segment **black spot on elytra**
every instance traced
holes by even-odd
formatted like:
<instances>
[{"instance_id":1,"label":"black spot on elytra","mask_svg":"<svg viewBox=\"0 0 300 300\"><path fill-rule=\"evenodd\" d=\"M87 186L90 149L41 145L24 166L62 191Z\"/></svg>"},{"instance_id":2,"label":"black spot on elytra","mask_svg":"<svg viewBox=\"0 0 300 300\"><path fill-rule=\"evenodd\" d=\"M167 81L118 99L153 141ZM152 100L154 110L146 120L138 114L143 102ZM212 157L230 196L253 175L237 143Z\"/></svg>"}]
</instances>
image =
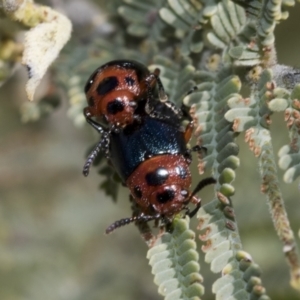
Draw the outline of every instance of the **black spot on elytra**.
<instances>
[{"instance_id":1,"label":"black spot on elytra","mask_svg":"<svg viewBox=\"0 0 300 300\"><path fill-rule=\"evenodd\" d=\"M123 111L124 109L124 103L121 101L117 99L112 100L114 101L110 101L107 105L107 112L108 114L112 114L113 115Z\"/></svg>"},{"instance_id":2,"label":"black spot on elytra","mask_svg":"<svg viewBox=\"0 0 300 300\"><path fill-rule=\"evenodd\" d=\"M97 93L101 96L102 96L113 90L117 87L119 83L117 77L113 76L109 77L107 77L100 82L97 88Z\"/></svg>"},{"instance_id":3,"label":"black spot on elytra","mask_svg":"<svg viewBox=\"0 0 300 300\"><path fill-rule=\"evenodd\" d=\"M163 168L159 168L154 171L155 172L150 172L146 174L145 178L148 185L153 186L157 186L161 185L168 179L169 175L169 173L167 169Z\"/></svg>"},{"instance_id":4,"label":"black spot on elytra","mask_svg":"<svg viewBox=\"0 0 300 300\"><path fill-rule=\"evenodd\" d=\"M165 192L159 193L157 195L157 201L162 204L173 200L175 196L175 193L173 189L168 189L164 191Z\"/></svg>"}]
</instances>

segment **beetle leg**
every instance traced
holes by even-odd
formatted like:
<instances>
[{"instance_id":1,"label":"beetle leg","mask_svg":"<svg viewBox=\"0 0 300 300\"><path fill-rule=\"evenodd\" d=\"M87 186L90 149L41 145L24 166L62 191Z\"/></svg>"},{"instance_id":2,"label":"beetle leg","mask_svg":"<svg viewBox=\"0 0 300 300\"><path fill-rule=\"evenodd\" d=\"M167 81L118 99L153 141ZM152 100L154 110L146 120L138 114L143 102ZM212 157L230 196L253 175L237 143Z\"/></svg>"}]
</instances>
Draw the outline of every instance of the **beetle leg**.
<instances>
[{"instance_id":1,"label":"beetle leg","mask_svg":"<svg viewBox=\"0 0 300 300\"><path fill-rule=\"evenodd\" d=\"M104 131L104 130L103 126L98 123L92 119L92 117L88 109L88 107L86 107L83 112L86 119L87 123L93 127L98 133L103 133Z\"/></svg>"},{"instance_id":2,"label":"beetle leg","mask_svg":"<svg viewBox=\"0 0 300 300\"><path fill-rule=\"evenodd\" d=\"M194 123L195 122L191 121L187 124L184 134L184 138L186 143L188 143L192 136L193 131L194 127Z\"/></svg>"},{"instance_id":3,"label":"beetle leg","mask_svg":"<svg viewBox=\"0 0 300 300\"><path fill-rule=\"evenodd\" d=\"M159 98L161 102L166 102L168 99L168 97L165 91L162 83L159 76L160 74L160 69L156 68L153 73L156 79L157 84L158 86Z\"/></svg>"},{"instance_id":4,"label":"beetle leg","mask_svg":"<svg viewBox=\"0 0 300 300\"><path fill-rule=\"evenodd\" d=\"M191 200L192 203L196 205L195 209L191 210L193 211L188 211L187 215L191 218L197 213L201 206L201 199L197 197L193 196Z\"/></svg>"}]
</instances>

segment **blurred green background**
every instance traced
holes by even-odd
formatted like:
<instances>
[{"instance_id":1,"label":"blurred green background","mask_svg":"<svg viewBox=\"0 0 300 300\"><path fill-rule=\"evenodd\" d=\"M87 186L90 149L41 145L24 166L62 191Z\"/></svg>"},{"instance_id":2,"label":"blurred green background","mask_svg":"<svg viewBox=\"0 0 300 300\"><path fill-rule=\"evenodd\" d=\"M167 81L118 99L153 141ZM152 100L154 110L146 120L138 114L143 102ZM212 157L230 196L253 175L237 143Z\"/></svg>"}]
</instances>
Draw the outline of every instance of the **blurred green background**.
<instances>
[{"instance_id":1,"label":"blurred green background","mask_svg":"<svg viewBox=\"0 0 300 300\"><path fill-rule=\"evenodd\" d=\"M20 120L19 107L26 99L24 88L27 73L22 68L0 89L0 269L0 300L82 300L117 299L121 300L138 299L156 300L162 298L157 292L146 257L147 248L134 226L127 226L108 236L103 235L105 228L117 219L130 215L130 205L128 201L128 190L120 188L117 205L108 199L98 187L101 179L93 168L88 178L83 177L81 171L85 160L84 156L87 149L96 140L90 128L79 129L74 127L71 120L66 117L68 105L66 100L52 116L32 124L22 124ZM282 245L278 240L273 228L264 196L260 192L260 182L256 160L240 136L238 140L241 150L241 167L237 170L236 195L233 199L240 232L245 250L250 253L263 270L263 283L272 299L300 299L299 295L289 287L289 272L282 251ZM290 11L291 17L276 28L276 41L279 63L300 67L300 40L298 32L300 5ZM296 236L300 227L299 192L298 182L288 185L280 182L292 227ZM288 143L287 132L282 114L273 115L273 140L276 154L281 145ZM218 276L209 274L208 266L203 261L203 255L201 251L201 271L205 278L206 295L203 299L213 299L211 292L211 284ZM200 194L204 202L209 201L211 189ZM198 181L198 176L195 172L194 181Z\"/></svg>"}]
</instances>

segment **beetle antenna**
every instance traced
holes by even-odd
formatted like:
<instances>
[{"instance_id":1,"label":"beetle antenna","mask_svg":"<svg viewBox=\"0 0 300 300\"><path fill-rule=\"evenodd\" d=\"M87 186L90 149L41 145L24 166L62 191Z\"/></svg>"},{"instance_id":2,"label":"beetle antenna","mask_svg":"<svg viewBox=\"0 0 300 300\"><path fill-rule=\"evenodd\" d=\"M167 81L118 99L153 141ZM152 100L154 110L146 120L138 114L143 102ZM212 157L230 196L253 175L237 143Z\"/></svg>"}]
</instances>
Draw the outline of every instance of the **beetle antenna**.
<instances>
[{"instance_id":1,"label":"beetle antenna","mask_svg":"<svg viewBox=\"0 0 300 300\"><path fill-rule=\"evenodd\" d=\"M92 117L88 109L89 108L85 108L83 111L83 113L86 119L87 123L93 127L98 133L102 134L104 131L104 130L103 126L98 123L92 119Z\"/></svg>"},{"instance_id":2,"label":"beetle antenna","mask_svg":"<svg viewBox=\"0 0 300 300\"><path fill-rule=\"evenodd\" d=\"M105 151L107 150L108 142L108 135L104 133L100 141L88 156L85 163L83 167L83 174L86 178L89 174L89 171L91 167L91 166L101 151Z\"/></svg>"},{"instance_id":3,"label":"beetle antenna","mask_svg":"<svg viewBox=\"0 0 300 300\"><path fill-rule=\"evenodd\" d=\"M116 229L129 224L133 222L147 222L155 219L159 219L161 217L159 214L153 215L144 215L143 213L139 214L139 215L128 218L121 219L117 221L116 221L112 224L106 229L105 233L108 234L112 233Z\"/></svg>"}]
</instances>

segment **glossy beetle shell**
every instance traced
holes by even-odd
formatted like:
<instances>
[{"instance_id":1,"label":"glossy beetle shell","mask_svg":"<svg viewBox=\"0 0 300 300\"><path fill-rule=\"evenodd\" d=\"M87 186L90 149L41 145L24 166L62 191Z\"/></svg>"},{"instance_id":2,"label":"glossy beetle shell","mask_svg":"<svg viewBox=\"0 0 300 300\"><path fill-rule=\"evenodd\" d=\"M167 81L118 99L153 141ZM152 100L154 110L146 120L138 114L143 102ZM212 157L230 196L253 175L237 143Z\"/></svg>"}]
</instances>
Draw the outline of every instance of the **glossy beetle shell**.
<instances>
[{"instance_id":1,"label":"glossy beetle shell","mask_svg":"<svg viewBox=\"0 0 300 300\"><path fill-rule=\"evenodd\" d=\"M184 137L184 133L180 126L179 122L174 124L158 119L152 118L147 116L142 119L141 123L129 125L118 133L112 133L110 137L110 146L109 150L111 162L124 183L131 174L132 174L139 164L146 160L151 160L151 157L161 154L180 154L185 155L187 152L186 142Z\"/></svg>"},{"instance_id":2,"label":"glossy beetle shell","mask_svg":"<svg viewBox=\"0 0 300 300\"><path fill-rule=\"evenodd\" d=\"M126 182L126 184L129 188L133 197L144 213L150 214L155 212L167 217L172 216L177 212L181 211L186 202L189 195L189 191L191 184L191 175L189 169L189 165L186 159L180 154L176 155L167 154L163 155L158 155L144 161L138 167L129 177Z\"/></svg>"},{"instance_id":3,"label":"glossy beetle shell","mask_svg":"<svg viewBox=\"0 0 300 300\"><path fill-rule=\"evenodd\" d=\"M151 73L149 71L144 65L135 61L123 60L115 60L101 66L90 76L85 87L85 91L88 103L89 106L85 108L85 115L92 117L99 117L105 120L107 123L121 126L132 123L134 120L135 112L138 108L139 105L144 107L147 97L148 89L154 89L155 85L155 82L147 82Z\"/></svg>"}]
</instances>

